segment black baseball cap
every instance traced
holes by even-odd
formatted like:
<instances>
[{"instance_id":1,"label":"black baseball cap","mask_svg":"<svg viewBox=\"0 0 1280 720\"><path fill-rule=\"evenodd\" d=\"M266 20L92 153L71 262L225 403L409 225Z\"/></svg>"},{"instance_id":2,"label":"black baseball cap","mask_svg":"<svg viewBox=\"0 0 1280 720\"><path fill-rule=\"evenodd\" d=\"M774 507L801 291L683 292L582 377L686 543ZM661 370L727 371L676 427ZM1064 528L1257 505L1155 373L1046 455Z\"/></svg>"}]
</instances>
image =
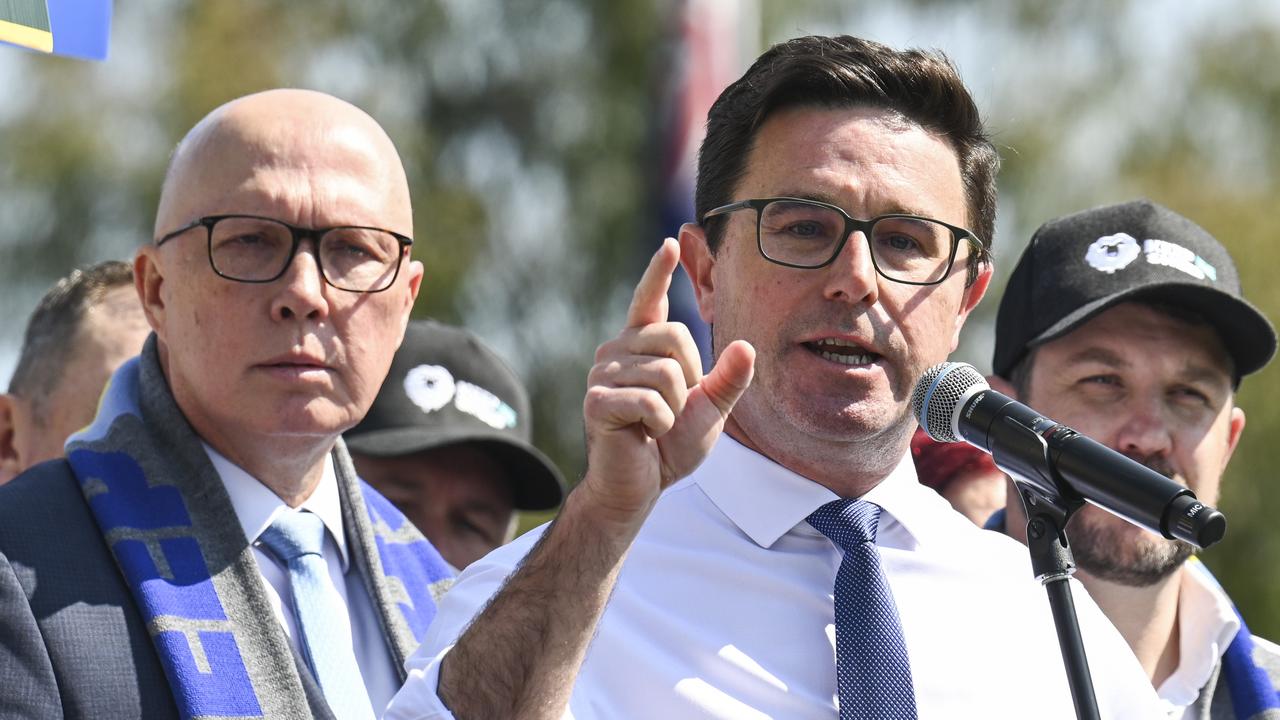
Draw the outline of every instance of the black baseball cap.
<instances>
[{"instance_id":1,"label":"black baseball cap","mask_svg":"<svg viewBox=\"0 0 1280 720\"><path fill-rule=\"evenodd\" d=\"M554 463L532 445L531 414L528 392L512 370L473 334L460 328L429 320L410 322L385 381L365 418L343 436L350 451L377 457L394 457L457 444L480 444L508 469L516 508L522 510L546 510L558 507L564 496L565 481Z\"/></svg>"},{"instance_id":2,"label":"black baseball cap","mask_svg":"<svg viewBox=\"0 0 1280 720\"><path fill-rule=\"evenodd\" d=\"M1125 203L1099 207L1049 221L1036 231L1011 274L998 310L993 368L995 374L1006 378L1031 348L1066 334L1103 311L1125 301L1150 301L1188 308L1215 328L1235 364L1236 380L1260 369L1274 356L1278 342L1271 322L1243 297L1235 265L1226 249L1209 233L1185 217L1147 199Z\"/></svg>"}]
</instances>

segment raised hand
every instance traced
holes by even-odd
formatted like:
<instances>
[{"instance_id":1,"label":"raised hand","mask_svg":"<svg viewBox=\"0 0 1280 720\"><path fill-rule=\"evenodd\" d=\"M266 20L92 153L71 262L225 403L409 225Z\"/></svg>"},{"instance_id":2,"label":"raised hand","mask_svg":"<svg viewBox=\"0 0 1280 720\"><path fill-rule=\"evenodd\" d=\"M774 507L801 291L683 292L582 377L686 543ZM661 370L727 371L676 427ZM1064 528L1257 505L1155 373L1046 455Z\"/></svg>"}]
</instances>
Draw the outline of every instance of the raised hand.
<instances>
[{"instance_id":1,"label":"raised hand","mask_svg":"<svg viewBox=\"0 0 1280 720\"><path fill-rule=\"evenodd\" d=\"M459 720L517 717L528 720L562 719L589 643L616 583L628 549L661 491L696 467L714 444L732 407L751 382L755 350L742 340L725 347L715 367L704 378L697 349L685 325L668 322L666 293L679 256L677 242L668 238L652 259L638 285L622 333L598 349L584 404L589 463L586 476L566 501L559 515L480 615L474 619L440 665L438 696Z\"/></svg>"},{"instance_id":2,"label":"raised hand","mask_svg":"<svg viewBox=\"0 0 1280 720\"><path fill-rule=\"evenodd\" d=\"M607 513L616 521L631 524L642 520L662 490L697 467L716 441L733 406L752 380L755 350L745 341L736 341L724 348L713 369L703 377L698 349L684 324L668 321L667 290L680 257L677 242L668 237L651 260L635 290L624 329L613 339L598 347L584 403L589 468L579 492L587 493L597 512Z\"/></svg>"}]
</instances>

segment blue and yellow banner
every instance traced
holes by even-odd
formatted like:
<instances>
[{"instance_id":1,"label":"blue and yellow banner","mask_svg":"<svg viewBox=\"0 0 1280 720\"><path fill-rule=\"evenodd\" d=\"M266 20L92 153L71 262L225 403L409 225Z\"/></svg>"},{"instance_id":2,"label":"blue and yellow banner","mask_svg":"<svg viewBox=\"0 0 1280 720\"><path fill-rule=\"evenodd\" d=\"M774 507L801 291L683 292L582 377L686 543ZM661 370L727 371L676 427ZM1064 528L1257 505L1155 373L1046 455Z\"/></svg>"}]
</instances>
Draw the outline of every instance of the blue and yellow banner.
<instances>
[{"instance_id":1,"label":"blue and yellow banner","mask_svg":"<svg viewBox=\"0 0 1280 720\"><path fill-rule=\"evenodd\" d=\"M111 15L111 0L0 0L0 43L5 43L41 52L97 60L106 59Z\"/></svg>"}]
</instances>

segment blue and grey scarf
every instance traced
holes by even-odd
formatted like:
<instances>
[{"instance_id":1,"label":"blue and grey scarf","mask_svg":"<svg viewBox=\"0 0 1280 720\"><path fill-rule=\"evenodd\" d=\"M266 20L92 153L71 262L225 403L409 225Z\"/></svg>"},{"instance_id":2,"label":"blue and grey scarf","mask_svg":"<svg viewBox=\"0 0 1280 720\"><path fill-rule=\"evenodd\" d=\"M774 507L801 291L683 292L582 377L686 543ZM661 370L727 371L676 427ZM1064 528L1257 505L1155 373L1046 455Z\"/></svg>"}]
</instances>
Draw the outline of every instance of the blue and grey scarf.
<instances>
[{"instance_id":1,"label":"blue and grey scarf","mask_svg":"<svg viewBox=\"0 0 1280 720\"><path fill-rule=\"evenodd\" d=\"M1221 681L1225 681L1235 716L1238 720L1251 720L1280 714L1280 698L1268 672L1256 662L1253 637L1238 609L1234 608L1240 624L1238 631L1222 656ZM1188 571L1197 573L1221 591L1221 587L1205 565L1196 558L1191 558L1187 565Z\"/></svg>"},{"instance_id":2,"label":"blue and grey scarf","mask_svg":"<svg viewBox=\"0 0 1280 720\"><path fill-rule=\"evenodd\" d=\"M182 718L309 718L308 704L289 643L274 614L254 558L225 489L200 442L175 403L158 363L154 335L146 344L142 356L128 362L111 378L95 422L68 442L68 458L98 525L147 625ZM375 607L397 667L416 649L434 615L436 598L449 586L451 573L441 556L389 502L357 478L341 440L332 452L352 555Z\"/></svg>"}]
</instances>

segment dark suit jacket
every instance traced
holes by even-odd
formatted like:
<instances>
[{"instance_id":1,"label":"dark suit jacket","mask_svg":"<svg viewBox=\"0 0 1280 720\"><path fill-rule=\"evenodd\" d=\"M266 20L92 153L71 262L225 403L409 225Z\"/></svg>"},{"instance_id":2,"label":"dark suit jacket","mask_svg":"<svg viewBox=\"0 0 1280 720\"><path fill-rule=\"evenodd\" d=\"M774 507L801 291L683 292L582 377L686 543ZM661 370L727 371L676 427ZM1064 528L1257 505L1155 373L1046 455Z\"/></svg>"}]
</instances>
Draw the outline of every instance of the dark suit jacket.
<instances>
[{"instance_id":1,"label":"dark suit jacket","mask_svg":"<svg viewBox=\"0 0 1280 720\"><path fill-rule=\"evenodd\" d=\"M68 464L63 459L37 465L0 489L0 718L62 718L116 720L178 718L170 688L144 622L103 539ZM295 652L311 712L316 718L333 718L316 684Z\"/></svg>"}]
</instances>

